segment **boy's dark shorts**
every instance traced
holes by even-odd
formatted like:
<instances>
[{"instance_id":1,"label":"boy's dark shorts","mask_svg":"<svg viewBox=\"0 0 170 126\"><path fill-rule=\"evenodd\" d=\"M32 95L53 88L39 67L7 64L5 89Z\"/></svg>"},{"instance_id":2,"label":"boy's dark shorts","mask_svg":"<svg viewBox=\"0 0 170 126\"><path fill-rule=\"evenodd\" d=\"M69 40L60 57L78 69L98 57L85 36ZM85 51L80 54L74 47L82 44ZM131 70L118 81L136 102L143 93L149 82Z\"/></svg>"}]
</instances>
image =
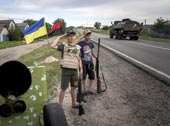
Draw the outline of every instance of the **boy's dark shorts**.
<instances>
[{"instance_id":1,"label":"boy's dark shorts","mask_svg":"<svg viewBox=\"0 0 170 126\"><path fill-rule=\"evenodd\" d=\"M72 87L78 87L78 73L77 69L62 68L61 84L61 89L66 90L69 86L69 82L71 86Z\"/></svg>"},{"instance_id":2,"label":"boy's dark shorts","mask_svg":"<svg viewBox=\"0 0 170 126\"><path fill-rule=\"evenodd\" d=\"M95 79L94 68L94 64L92 63L90 64L83 64L83 80L85 80L88 73L88 76L90 80L94 80Z\"/></svg>"}]
</instances>

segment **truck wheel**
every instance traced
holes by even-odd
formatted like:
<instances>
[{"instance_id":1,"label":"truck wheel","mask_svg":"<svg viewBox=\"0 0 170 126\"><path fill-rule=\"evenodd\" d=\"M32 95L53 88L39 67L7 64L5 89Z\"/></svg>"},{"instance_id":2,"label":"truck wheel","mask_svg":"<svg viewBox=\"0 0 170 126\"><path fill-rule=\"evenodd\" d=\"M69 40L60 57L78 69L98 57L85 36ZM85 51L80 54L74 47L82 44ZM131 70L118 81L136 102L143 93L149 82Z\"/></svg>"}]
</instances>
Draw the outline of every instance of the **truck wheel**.
<instances>
[{"instance_id":1,"label":"truck wheel","mask_svg":"<svg viewBox=\"0 0 170 126\"><path fill-rule=\"evenodd\" d=\"M52 104L48 104L44 106L43 110L43 114L44 126L67 126L67 121L63 110L61 106L57 103L50 103Z\"/></svg>"},{"instance_id":2,"label":"truck wheel","mask_svg":"<svg viewBox=\"0 0 170 126\"><path fill-rule=\"evenodd\" d=\"M130 36L130 40L133 40L134 37Z\"/></svg>"},{"instance_id":3,"label":"truck wheel","mask_svg":"<svg viewBox=\"0 0 170 126\"><path fill-rule=\"evenodd\" d=\"M138 40L139 37L137 36L133 38L135 39L133 40Z\"/></svg>"},{"instance_id":4,"label":"truck wheel","mask_svg":"<svg viewBox=\"0 0 170 126\"><path fill-rule=\"evenodd\" d=\"M110 38L113 38L113 34L110 34Z\"/></svg>"},{"instance_id":5,"label":"truck wheel","mask_svg":"<svg viewBox=\"0 0 170 126\"><path fill-rule=\"evenodd\" d=\"M115 39L118 39L118 35L115 35Z\"/></svg>"},{"instance_id":6,"label":"truck wheel","mask_svg":"<svg viewBox=\"0 0 170 126\"><path fill-rule=\"evenodd\" d=\"M123 35L120 30L118 33L118 39L121 40L122 40Z\"/></svg>"},{"instance_id":7,"label":"truck wheel","mask_svg":"<svg viewBox=\"0 0 170 126\"><path fill-rule=\"evenodd\" d=\"M118 39L121 40L122 40L122 36L121 32L118 36Z\"/></svg>"},{"instance_id":8,"label":"truck wheel","mask_svg":"<svg viewBox=\"0 0 170 126\"><path fill-rule=\"evenodd\" d=\"M116 31L115 35L115 39L118 39L118 31Z\"/></svg>"}]
</instances>

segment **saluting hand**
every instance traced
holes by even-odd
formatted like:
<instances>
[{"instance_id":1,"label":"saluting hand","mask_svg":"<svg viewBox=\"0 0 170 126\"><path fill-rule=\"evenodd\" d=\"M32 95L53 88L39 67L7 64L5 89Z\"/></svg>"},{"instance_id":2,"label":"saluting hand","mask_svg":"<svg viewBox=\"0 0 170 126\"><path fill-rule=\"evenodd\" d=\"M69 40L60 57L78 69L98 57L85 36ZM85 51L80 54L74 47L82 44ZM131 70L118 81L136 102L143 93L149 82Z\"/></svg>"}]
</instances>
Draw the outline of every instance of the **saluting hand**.
<instances>
[{"instance_id":1,"label":"saluting hand","mask_svg":"<svg viewBox=\"0 0 170 126\"><path fill-rule=\"evenodd\" d=\"M62 34L64 35L60 35L59 38L61 39L65 38L67 34Z\"/></svg>"}]
</instances>

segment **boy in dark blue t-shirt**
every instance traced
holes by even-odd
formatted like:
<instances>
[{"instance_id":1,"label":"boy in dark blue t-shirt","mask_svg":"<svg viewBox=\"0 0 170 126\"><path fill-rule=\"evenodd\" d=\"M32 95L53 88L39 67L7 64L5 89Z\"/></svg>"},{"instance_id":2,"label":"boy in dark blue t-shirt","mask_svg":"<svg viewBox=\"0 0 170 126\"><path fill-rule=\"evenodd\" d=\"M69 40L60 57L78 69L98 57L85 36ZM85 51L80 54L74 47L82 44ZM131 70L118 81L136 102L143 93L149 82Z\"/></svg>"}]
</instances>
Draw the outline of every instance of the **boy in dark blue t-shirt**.
<instances>
[{"instance_id":1,"label":"boy in dark blue t-shirt","mask_svg":"<svg viewBox=\"0 0 170 126\"><path fill-rule=\"evenodd\" d=\"M96 58L96 56L93 49L94 49L94 45L92 41L91 40L91 32L90 30L86 30L85 32L84 30L83 37L84 35L84 40L79 42L78 45L82 46L81 47L81 56L83 67L82 65L83 69L83 78L82 82L83 86L83 91L86 92L86 89L85 82L87 74L88 74L89 78L89 82L88 91L89 94L95 94L92 91L93 80L95 79L94 70L94 66L92 57Z\"/></svg>"}]
</instances>

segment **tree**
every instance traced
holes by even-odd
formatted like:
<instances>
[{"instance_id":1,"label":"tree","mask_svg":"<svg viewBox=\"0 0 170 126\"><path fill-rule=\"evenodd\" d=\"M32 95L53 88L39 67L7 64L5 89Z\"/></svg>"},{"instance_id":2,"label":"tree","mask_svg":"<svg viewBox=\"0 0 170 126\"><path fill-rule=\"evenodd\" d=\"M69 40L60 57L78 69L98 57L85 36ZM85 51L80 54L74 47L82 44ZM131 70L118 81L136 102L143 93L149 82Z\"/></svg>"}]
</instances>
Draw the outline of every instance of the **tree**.
<instances>
[{"instance_id":1,"label":"tree","mask_svg":"<svg viewBox=\"0 0 170 126\"><path fill-rule=\"evenodd\" d=\"M72 26L69 26L68 29L74 29L76 27Z\"/></svg>"},{"instance_id":2,"label":"tree","mask_svg":"<svg viewBox=\"0 0 170 126\"><path fill-rule=\"evenodd\" d=\"M100 29L101 25L101 23L99 22L95 22L94 27L96 27L96 29Z\"/></svg>"},{"instance_id":3,"label":"tree","mask_svg":"<svg viewBox=\"0 0 170 126\"><path fill-rule=\"evenodd\" d=\"M66 25L67 25L64 19L60 18L56 19L53 23L53 26L56 22L61 21L62 23L62 33L65 33L66 29Z\"/></svg>"},{"instance_id":4,"label":"tree","mask_svg":"<svg viewBox=\"0 0 170 126\"><path fill-rule=\"evenodd\" d=\"M38 21L36 20L31 19L27 19L22 22L25 23L26 23L30 26L36 22Z\"/></svg>"},{"instance_id":5,"label":"tree","mask_svg":"<svg viewBox=\"0 0 170 126\"><path fill-rule=\"evenodd\" d=\"M157 32L158 33L166 34L170 34L170 21L169 20L165 20L161 17L157 19L155 23L154 21L153 31Z\"/></svg>"},{"instance_id":6,"label":"tree","mask_svg":"<svg viewBox=\"0 0 170 126\"><path fill-rule=\"evenodd\" d=\"M9 41L18 41L22 39L22 33L20 29L16 28L15 29L11 28L13 29L9 29L9 35L8 33Z\"/></svg>"},{"instance_id":7,"label":"tree","mask_svg":"<svg viewBox=\"0 0 170 126\"><path fill-rule=\"evenodd\" d=\"M51 24L46 22L47 33L48 31L48 34L52 26Z\"/></svg>"},{"instance_id":8,"label":"tree","mask_svg":"<svg viewBox=\"0 0 170 126\"><path fill-rule=\"evenodd\" d=\"M107 25L103 25L102 30L109 30L109 26Z\"/></svg>"}]
</instances>

